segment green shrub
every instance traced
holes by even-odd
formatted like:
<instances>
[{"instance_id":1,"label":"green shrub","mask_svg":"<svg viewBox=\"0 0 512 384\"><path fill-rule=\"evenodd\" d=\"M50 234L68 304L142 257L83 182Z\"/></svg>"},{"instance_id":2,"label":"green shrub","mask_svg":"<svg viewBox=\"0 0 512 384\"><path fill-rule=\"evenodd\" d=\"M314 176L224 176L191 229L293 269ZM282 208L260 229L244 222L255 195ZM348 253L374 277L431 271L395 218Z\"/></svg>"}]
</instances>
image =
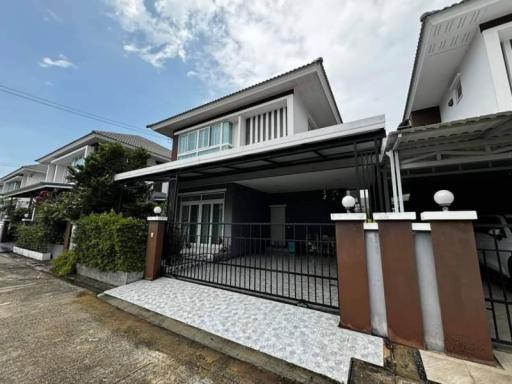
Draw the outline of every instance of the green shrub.
<instances>
[{"instance_id":1,"label":"green shrub","mask_svg":"<svg viewBox=\"0 0 512 384\"><path fill-rule=\"evenodd\" d=\"M74 272L77 260L77 256L75 252L71 250L67 250L62 253L56 258L51 261L52 269L53 272L60 276L64 276Z\"/></svg>"},{"instance_id":2,"label":"green shrub","mask_svg":"<svg viewBox=\"0 0 512 384\"><path fill-rule=\"evenodd\" d=\"M44 253L49 251L49 243L50 235L48 229L44 226L37 223L33 225L18 225L16 228L16 246L34 251L40 252Z\"/></svg>"},{"instance_id":3,"label":"green shrub","mask_svg":"<svg viewBox=\"0 0 512 384\"><path fill-rule=\"evenodd\" d=\"M77 223L73 240L78 263L104 271L117 271L130 272L143 270L144 266L147 230L147 224L144 220L128 217L124 217L113 212L108 213L92 214L81 218Z\"/></svg>"}]
</instances>

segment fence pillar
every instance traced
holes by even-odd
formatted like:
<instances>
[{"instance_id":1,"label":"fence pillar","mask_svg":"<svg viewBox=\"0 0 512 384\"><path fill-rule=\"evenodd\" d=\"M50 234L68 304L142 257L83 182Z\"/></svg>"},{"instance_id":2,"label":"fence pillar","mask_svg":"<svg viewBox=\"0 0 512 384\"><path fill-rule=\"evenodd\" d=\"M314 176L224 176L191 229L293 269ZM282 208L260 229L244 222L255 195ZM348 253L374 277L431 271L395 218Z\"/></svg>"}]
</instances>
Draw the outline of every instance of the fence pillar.
<instances>
[{"instance_id":1,"label":"fence pillar","mask_svg":"<svg viewBox=\"0 0 512 384\"><path fill-rule=\"evenodd\" d=\"M479 268L479 264L472 221L477 219L476 211L438 211L421 213L421 219L431 223L432 243L444 335L445 352L452 355L468 359L492 364L494 359L488 321L486 314L484 295Z\"/></svg>"},{"instance_id":2,"label":"fence pillar","mask_svg":"<svg viewBox=\"0 0 512 384\"><path fill-rule=\"evenodd\" d=\"M336 221L336 245L338 280L338 291L340 314L340 326L354 330L369 333L372 331L371 321L368 276L366 257L364 228L363 225L366 219L366 214L362 213L343 213L339 214L331 214L331 220Z\"/></svg>"},{"instance_id":3,"label":"fence pillar","mask_svg":"<svg viewBox=\"0 0 512 384\"><path fill-rule=\"evenodd\" d=\"M162 253L165 234L165 228L167 220L167 217L154 216L147 218L148 222L148 232L146 252L144 275L144 278L148 280L154 280L160 276L161 262Z\"/></svg>"},{"instance_id":4,"label":"fence pillar","mask_svg":"<svg viewBox=\"0 0 512 384\"><path fill-rule=\"evenodd\" d=\"M416 258L415 242L412 230L412 222L417 216L414 212L401 212L399 213L376 213L372 216L379 225L379 238L381 254L388 332L388 336L391 341L417 348L424 348L424 334L423 323Z\"/></svg>"},{"instance_id":5,"label":"fence pillar","mask_svg":"<svg viewBox=\"0 0 512 384\"><path fill-rule=\"evenodd\" d=\"M66 227L64 232L63 245L63 251L68 250L70 249L71 241L72 227L73 225L71 221L67 221L66 223Z\"/></svg>"}]
</instances>

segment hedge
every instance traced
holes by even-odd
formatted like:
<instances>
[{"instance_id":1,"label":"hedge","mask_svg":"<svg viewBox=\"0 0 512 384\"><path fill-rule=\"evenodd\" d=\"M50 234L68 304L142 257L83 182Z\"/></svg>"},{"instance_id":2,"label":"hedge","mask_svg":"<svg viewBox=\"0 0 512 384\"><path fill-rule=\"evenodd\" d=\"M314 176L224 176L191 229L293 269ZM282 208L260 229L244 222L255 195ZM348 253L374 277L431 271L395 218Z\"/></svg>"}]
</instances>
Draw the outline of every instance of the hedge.
<instances>
[{"instance_id":1,"label":"hedge","mask_svg":"<svg viewBox=\"0 0 512 384\"><path fill-rule=\"evenodd\" d=\"M146 248L147 224L144 220L128 217L124 217L115 213L92 214L81 218L77 223L73 238L74 248L78 263L104 271L114 271L133 272L143 270Z\"/></svg>"},{"instance_id":2,"label":"hedge","mask_svg":"<svg viewBox=\"0 0 512 384\"><path fill-rule=\"evenodd\" d=\"M32 225L17 225L16 230L16 246L34 251L45 253L49 251L50 234L47 227L36 223Z\"/></svg>"}]
</instances>

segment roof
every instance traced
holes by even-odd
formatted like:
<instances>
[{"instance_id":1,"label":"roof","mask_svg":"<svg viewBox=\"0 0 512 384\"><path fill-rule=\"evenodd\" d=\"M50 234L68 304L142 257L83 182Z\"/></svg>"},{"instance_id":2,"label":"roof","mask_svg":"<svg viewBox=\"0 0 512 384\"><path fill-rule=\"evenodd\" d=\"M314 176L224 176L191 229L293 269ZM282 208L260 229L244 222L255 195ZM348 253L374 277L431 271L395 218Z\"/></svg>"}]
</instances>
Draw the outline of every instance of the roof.
<instances>
[{"instance_id":1,"label":"roof","mask_svg":"<svg viewBox=\"0 0 512 384\"><path fill-rule=\"evenodd\" d=\"M413 85L416 79L416 75L419 63L420 49L422 45L425 38L426 20L430 17L444 12L467 3L474 1L475 0L462 0L453 4L440 9L427 12L423 14L420 18L422 24L415 53L415 57L410 81L407 96L403 114L403 119L404 121L408 119L407 112L408 106L410 102Z\"/></svg>"},{"instance_id":2,"label":"roof","mask_svg":"<svg viewBox=\"0 0 512 384\"><path fill-rule=\"evenodd\" d=\"M93 132L103 136L108 137L119 142L132 146L146 149L148 152L157 154L165 158L170 158L170 149L162 146L150 140L138 135L125 134L121 133L105 131L98 131L94 130Z\"/></svg>"},{"instance_id":3,"label":"roof","mask_svg":"<svg viewBox=\"0 0 512 384\"><path fill-rule=\"evenodd\" d=\"M429 11L424 13L420 18L420 19L422 22L427 18L430 16L440 13L464 3L467 3L475 0L462 0L460 1L444 7L440 9L436 10Z\"/></svg>"},{"instance_id":4,"label":"roof","mask_svg":"<svg viewBox=\"0 0 512 384\"><path fill-rule=\"evenodd\" d=\"M397 149L401 151L415 148L436 146L440 144L445 144L456 141L459 142L463 141L476 140L483 137L483 133L486 133L485 137L488 138L492 137L489 131L508 122L512 122L512 111L508 111L495 114L484 115L460 120L401 129L388 134L385 151L393 149ZM506 136L512 139L512 129L505 131L501 131L495 135L504 143Z\"/></svg>"},{"instance_id":5,"label":"roof","mask_svg":"<svg viewBox=\"0 0 512 384\"><path fill-rule=\"evenodd\" d=\"M31 164L29 165L24 165L9 173L1 178L0 177L0 182L4 182L9 179L25 171L31 172L42 173L46 173L47 167L46 165L42 164Z\"/></svg>"},{"instance_id":6,"label":"roof","mask_svg":"<svg viewBox=\"0 0 512 384\"><path fill-rule=\"evenodd\" d=\"M170 123L171 121L199 111L208 107L213 107L229 99L233 99L242 95L247 92L271 83L276 82L286 77L312 67L317 66L321 67L321 72L326 81L328 93L333 102L334 108L334 112L339 120L339 123L342 123L341 115L334 98L333 92L323 65L323 58L319 58L311 62L263 81L242 89L229 94L209 102L190 109L151 124L147 125L148 128L159 129L155 127L164 123Z\"/></svg>"},{"instance_id":7,"label":"roof","mask_svg":"<svg viewBox=\"0 0 512 384\"><path fill-rule=\"evenodd\" d=\"M170 160L171 156L171 150L141 136L115 132L94 130L89 133L55 150L47 154L36 160L40 162L49 161L55 156L61 155L61 152L67 153L66 148L72 150L73 146L85 145L89 141L95 138L103 138L109 141L115 141L131 147L143 148L151 154L164 159Z\"/></svg>"}]
</instances>

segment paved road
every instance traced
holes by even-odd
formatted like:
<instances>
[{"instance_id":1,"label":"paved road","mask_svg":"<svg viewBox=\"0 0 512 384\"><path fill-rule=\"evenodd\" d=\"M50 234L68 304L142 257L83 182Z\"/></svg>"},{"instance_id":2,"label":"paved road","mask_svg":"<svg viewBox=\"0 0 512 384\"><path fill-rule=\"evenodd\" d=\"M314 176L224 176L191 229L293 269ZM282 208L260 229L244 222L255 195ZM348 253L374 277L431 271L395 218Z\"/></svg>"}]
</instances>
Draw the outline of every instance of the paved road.
<instances>
[{"instance_id":1,"label":"paved road","mask_svg":"<svg viewBox=\"0 0 512 384\"><path fill-rule=\"evenodd\" d=\"M36 264L21 258L0 254L0 383L181 383L207 384L260 383L282 383L286 381L243 362L229 357L152 325L133 316L116 309L98 299L88 291L69 284L39 269Z\"/></svg>"}]
</instances>

